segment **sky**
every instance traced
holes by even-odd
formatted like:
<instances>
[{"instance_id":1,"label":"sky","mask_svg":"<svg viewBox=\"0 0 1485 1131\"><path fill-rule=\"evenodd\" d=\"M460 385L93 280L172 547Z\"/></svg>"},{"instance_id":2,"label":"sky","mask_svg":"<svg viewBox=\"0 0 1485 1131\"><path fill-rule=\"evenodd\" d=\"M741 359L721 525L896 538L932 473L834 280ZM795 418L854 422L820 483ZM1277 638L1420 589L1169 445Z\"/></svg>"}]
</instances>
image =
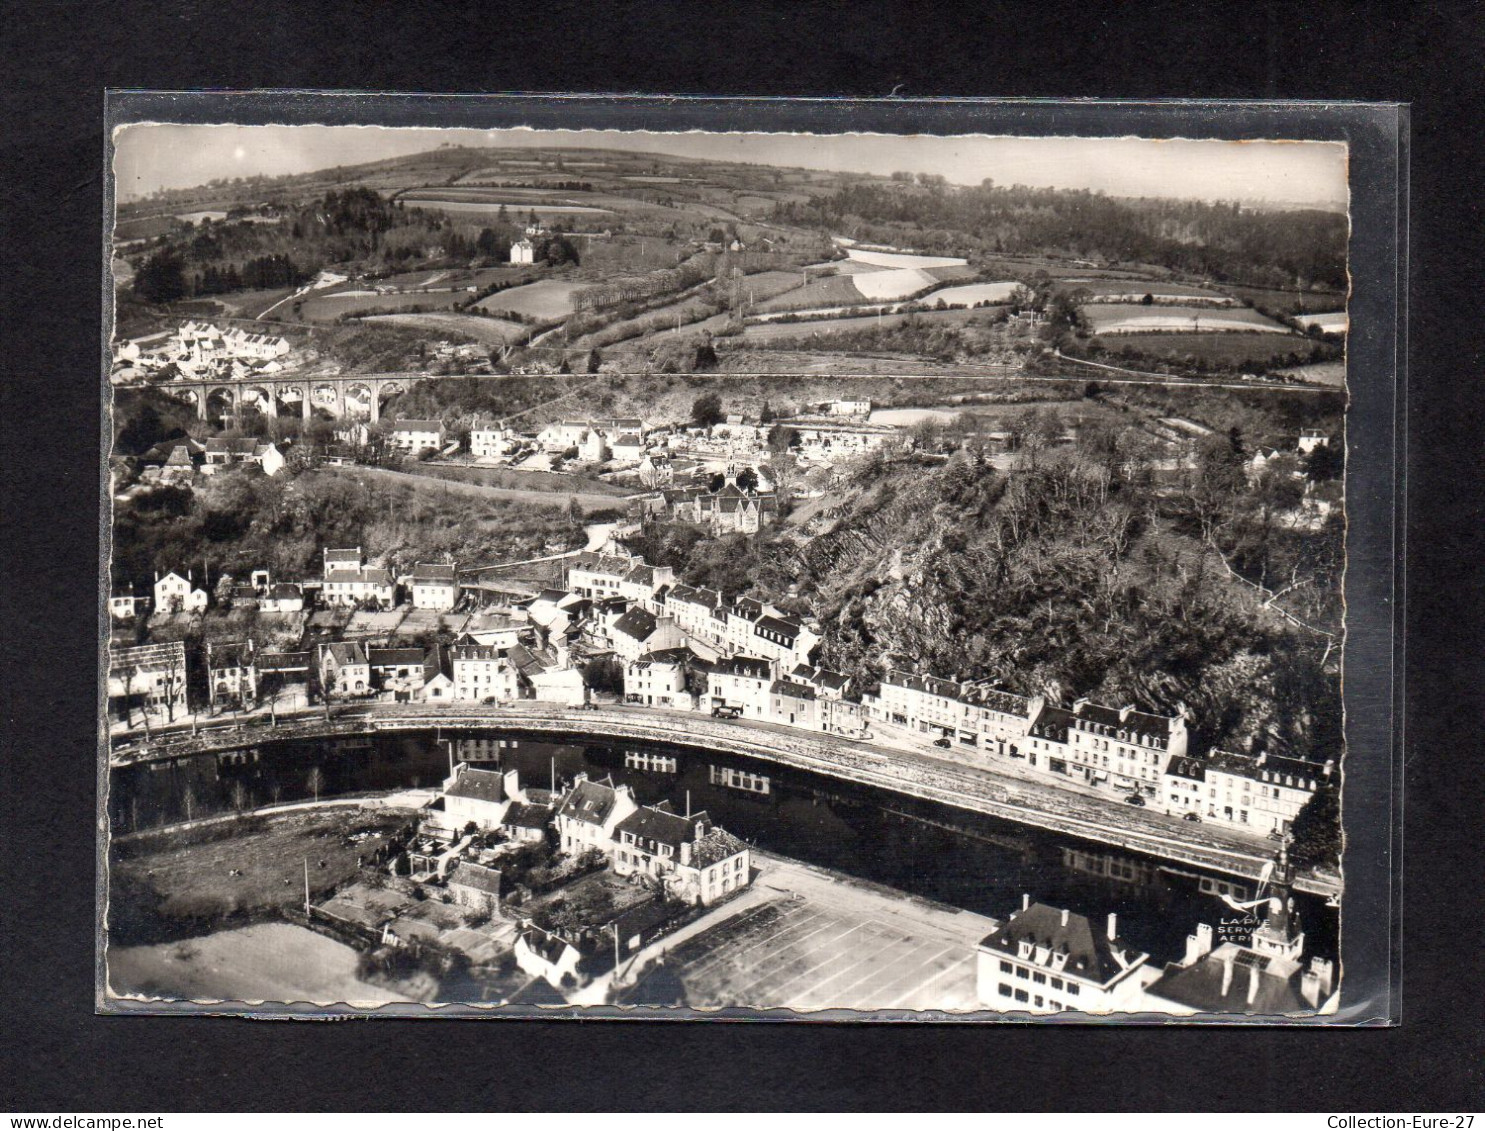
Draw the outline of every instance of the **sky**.
<instances>
[{"instance_id":1,"label":"sky","mask_svg":"<svg viewBox=\"0 0 1485 1131\"><path fill-rule=\"evenodd\" d=\"M1117 196L1154 196L1343 208L1347 202L1346 149L1340 142L1244 141L849 134L838 135L617 131L564 131L401 128L370 126L261 126L149 124L121 126L116 134L115 170L119 200L130 200L163 188L189 188L217 178L300 173L427 151L443 143L497 147L592 147L831 170L879 173L898 171L936 173L957 184L978 184L987 177L1002 185L1089 189Z\"/></svg>"}]
</instances>

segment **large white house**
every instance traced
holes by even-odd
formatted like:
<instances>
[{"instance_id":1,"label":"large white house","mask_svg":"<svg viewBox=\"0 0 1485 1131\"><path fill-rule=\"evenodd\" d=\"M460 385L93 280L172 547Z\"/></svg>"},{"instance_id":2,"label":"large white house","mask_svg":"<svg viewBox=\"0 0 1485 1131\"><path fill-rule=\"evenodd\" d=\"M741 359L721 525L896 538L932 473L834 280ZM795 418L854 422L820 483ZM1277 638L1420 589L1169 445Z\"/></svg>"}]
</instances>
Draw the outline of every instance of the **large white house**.
<instances>
[{"instance_id":1,"label":"large white house","mask_svg":"<svg viewBox=\"0 0 1485 1131\"><path fill-rule=\"evenodd\" d=\"M205 590L194 585L191 570L184 577L172 570L163 577L157 575L154 584L154 609L168 613L204 611L208 607L209 597Z\"/></svg>"},{"instance_id":2,"label":"large white house","mask_svg":"<svg viewBox=\"0 0 1485 1131\"><path fill-rule=\"evenodd\" d=\"M1129 1008L1138 1001L1147 955L1118 937L1116 916L1109 914L1107 924L1096 924L1084 915L1040 903L1031 904L1029 898L1003 925L980 943L977 949L977 986L980 1003L995 1010L1046 1013L1074 1010L1093 1013Z\"/></svg>"},{"instance_id":3,"label":"large white house","mask_svg":"<svg viewBox=\"0 0 1485 1131\"><path fill-rule=\"evenodd\" d=\"M618 824L639 808L628 785L615 786L611 780L600 782L591 780L584 774L579 774L572 789L568 792L558 809L556 823L562 852L577 855L589 849L596 849L612 857L615 847L614 834Z\"/></svg>"},{"instance_id":4,"label":"large white house","mask_svg":"<svg viewBox=\"0 0 1485 1131\"><path fill-rule=\"evenodd\" d=\"M453 610L458 601L459 592L456 577L456 567L452 564L418 563L411 574L411 587L413 607L441 611Z\"/></svg>"}]
</instances>

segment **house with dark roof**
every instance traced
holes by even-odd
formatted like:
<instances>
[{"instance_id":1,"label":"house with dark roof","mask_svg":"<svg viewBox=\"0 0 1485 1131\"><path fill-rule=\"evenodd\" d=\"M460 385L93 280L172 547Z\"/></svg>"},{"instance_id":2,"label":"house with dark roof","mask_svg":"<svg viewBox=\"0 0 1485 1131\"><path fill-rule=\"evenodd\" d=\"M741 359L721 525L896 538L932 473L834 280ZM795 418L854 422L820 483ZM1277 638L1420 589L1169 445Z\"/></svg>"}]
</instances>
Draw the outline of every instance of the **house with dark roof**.
<instances>
[{"instance_id":1,"label":"house with dark roof","mask_svg":"<svg viewBox=\"0 0 1485 1131\"><path fill-rule=\"evenodd\" d=\"M584 774L579 774L572 787L566 794L557 809L556 820L560 850L576 856L590 849L596 849L612 857L615 847L615 830L621 821L637 810L638 805L629 786L614 784L610 778L600 782L591 780Z\"/></svg>"},{"instance_id":2,"label":"house with dark roof","mask_svg":"<svg viewBox=\"0 0 1485 1131\"><path fill-rule=\"evenodd\" d=\"M516 785L516 770L505 772L460 764L443 784L444 825L457 834L472 823L481 830L497 829L501 826Z\"/></svg>"},{"instance_id":3,"label":"house with dark roof","mask_svg":"<svg viewBox=\"0 0 1485 1131\"><path fill-rule=\"evenodd\" d=\"M624 669L624 702L633 704L674 709L694 709L694 698L687 689L686 680L691 654L686 648L673 648L643 653L638 659L626 662Z\"/></svg>"},{"instance_id":4,"label":"house with dark roof","mask_svg":"<svg viewBox=\"0 0 1485 1131\"><path fill-rule=\"evenodd\" d=\"M1158 979L1145 988L1138 1009L1185 1015L1197 1013L1264 1015L1316 1014L1335 1010L1335 963L1316 955L1306 967L1302 962L1304 941L1286 884L1281 884L1270 901L1267 916L1246 945L1232 938L1217 942L1213 926L1203 923L1187 939L1183 960L1168 964Z\"/></svg>"},{"instance_id":5,"label":"house with dark roof","mask_svg":"<svg viewBox=\"0 0 1485 1131\"><path fill-rule=\"evenodd\" d=\"M410 579L410 587L413 607L446 612L452 610L458 602L459 591L456 576L456 568L454 564L418 563L413 569Z\"/></svg>"},{"instance_id":6,"label":"house with dark roof","mask_svg":"<svg viewBox=\"0 0 1485 1131\"><path fill-rule=\"evenodd\" d=\"M269 614L290 614L302 612L305 606L303 591L298 584L282 583L271 584L259 597L258 602L259 612Z\"/></svg>"},{"instance_id":7,"label":"house with dark roof","mask_svg":"<svg viewBox=\"0 0 1485 1131\"><path fill-rule=\"evenodd\" d=\"M1281 837L1288 832L1296 816L1317 792L1329 787L1334 763L1322 763L1264 752L1245 754L1214 750L1205 759L1206 806L1202 811L1203 820L1241 830Z\"/></svg>"},{"instance_id":8,"label":"house with dark roof","mask_svg":"<svg viewBox=\"0 0 1485 1131\"><path fill-rule=\"evenodd\" d=\"M614 652L624 661L637 660L646 653L679 647L685 643L685 638L672 617L667 615L657 616L641 605L633 605L611 624L609 638Z\"/></svg>"},{"instance_id":9,"label":"house with dark roof","mask_svg":"<svg viewBox=\"0 0 1485 1131\"><path fill-rule=\"evenodd\" d=\"M772 664L767 660L755 656L736 655L713 664L708 676L708 709L735 709L743 718L766 719L771 716L773 705L769 696L774 681Z\"/></svg>"},{"instance_id":10,"label":"house with dark roof","mask_svg":"<svg viewBox=\"0 0 1485 1131\"><path fill-rule=\"evenodd\" d=\"M773 721L814 730L819 728L820 715L815 689L808 684L795 682L791 680L775 680L770 684L769 695L770 716Z\"/></svg>"},{"instance_id":11,"label":"house with dark roof","mask_svg":"<svg viewBox=\"0 0 1485 1131\"><path fill-rule=\"evenodd\" d=\"M251 706L258 696L258 682L253 643L251 639L242 642L222 643L208 641L204 647L209 699L212 708L216 709L223 705Z\"/></svg>"},{"instance_id":12,"label":"house with dark roof","mask_svg":"<svg viewBox=\"0 0 1485 1131\"><path fill-rule=\"evenodd\" d=\"M320 645L320 671L321 685L326 695L341 697L365 695L371 692L372 684L370 664L365 648L357 641L345 641Z\"/></svg>"},{"instance_id":13,"label":"house with dark roof","mask_svg":"<svg viewBox=\"0 0 1485 1131\"><path fill-rule=\"evenodd\" d=\"M614 856L614 871L621 875L641 874L661 879L669 896L685 902L711 904L743 888L751 881L750 851L745 843L714 825L705 812L683 816L675 812L669 803L664 801L637 809L616 827L617 846Z\"/></svg>"},{"instance_id":14,"label":"house with dark roof","mask_svg":"<svg viewBox=\"0 0 1485 1131\"><path fill-rule=\"evenodd\" d=\"M1136 1008L1149 956L1118 937L1116 915L1110 914L1105 925L1069 910L1031 902L1028 896L1021 907L977 947L977 984L979 1000L988 1008L1003 1011L1050 1013L1072 1010L1094 1013Z\"/></svg>"},{"instance_id":15,"label":"house with dark roof","mask_svg":"<svg viewBox=\"0 0 1485 1131\"><path fill-rule=\"evenodd\" d=\"M386 433L388 443L406 453L416 454L426 450L439 450L445 445L446 431L443 421L438 419L402 419L391 422Z\"/></svg>"},{"instance_id":16,"label":"house with dark roof","mask_svg":"<svg viewBox=\"0 0 1485 1131\"><path fill-rule=\"evenodd\" d=\"M1114 790L1157 795L1169 759L1187 754L1187 732L1184 715L1162 716L1139 711L1132 706L1113 708L1096 704L1083 697L1074 703L1068 731L1068 770L1075 779Z\"/></svg>"},{"instance_id":17,"label":"house with dark roof","mask_svg":"<svg viewBox=\"0 0 1485 1131\"><path fill-rule=\"evenodd\" d=\"M552 805L518 801L511 801L500 827L513 842L535 842L544 839L547 829L552 823L555 816L555 809Z\"/></svg>"},{"instance_id":18,"label":"house with dark roof","mask_svg":"<svg viewBox=\"0 0 1485 1131\"><path fill-rule=\"evenodd\" d=\"M577 966L582 956L576 946L562 937L528 923L519 931L513 951L518 967L532 976L543 980L555 989L565 982L574 983L578 980Z\"/></svg>"},{"instance_id":19,"label":"house with dark roof","mask_svg":"<svg viewBox=\"0 0 1485 1131\"><path fill-rule=\"evenodd\" d=\"M488 912L494 912L498 907L503 873L497 868L462 858L447 876L447 889L454 902L463 908Z\"/></svg>"}]
</instances>

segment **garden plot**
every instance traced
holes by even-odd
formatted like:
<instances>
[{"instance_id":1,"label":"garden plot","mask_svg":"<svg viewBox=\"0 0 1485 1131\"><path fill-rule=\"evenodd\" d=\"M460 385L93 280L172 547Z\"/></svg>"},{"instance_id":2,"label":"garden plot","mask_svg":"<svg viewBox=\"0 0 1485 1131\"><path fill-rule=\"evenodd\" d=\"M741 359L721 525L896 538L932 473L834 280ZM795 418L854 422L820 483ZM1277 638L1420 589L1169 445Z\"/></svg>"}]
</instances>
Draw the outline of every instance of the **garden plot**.
<instances>
[{"instance_id":1,"label":"garden plot","mask_svg":"<svg viewBox=\"0 0 1485 1131\"><path fill-rule=\"evenodd\" d=\"M1091 324L1096 335L1156 332L1217 332L1232 331L1286 334L1290 332L1287 328L1247 308L1216 308L1201 306L1146 306L1138 303L1128 304L1089 304L1083 308L1083 315Z\"/></svg>"},{"instance_id":2,"label":"garden plot","mask_svg":"<svg viewBox=\"0 0 1485 1131\"><path fill-rule=\"evenodd\" d=\"M364 321L465 336L483 345L500 346L519 340L527 333L527 328L517 323L497 318L456 312L427 312L375 315L368 316Z\"/></svg>"}]
</instances>

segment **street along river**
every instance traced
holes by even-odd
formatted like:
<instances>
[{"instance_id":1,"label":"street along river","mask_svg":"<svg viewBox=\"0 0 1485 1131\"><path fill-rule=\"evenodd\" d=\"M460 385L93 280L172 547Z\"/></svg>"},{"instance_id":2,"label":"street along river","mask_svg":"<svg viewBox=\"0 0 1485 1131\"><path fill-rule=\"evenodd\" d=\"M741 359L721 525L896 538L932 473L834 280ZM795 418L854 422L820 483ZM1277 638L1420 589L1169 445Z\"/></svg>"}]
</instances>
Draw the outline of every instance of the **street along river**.
<instances>
[{"instance_id":1,"label":"street along river","mask_svg":"<svg viewBox=\"0 0 1485 1131\"><path fill-rule=\"evenodd\" d=\"M717 823L767 851L999 919L1020 905L1023 894L1088 915L1096 921L1118 912L1120 934L1162 962L1178 958L1197 923L1238 917L1218 896L1223 890L1247 900L1253 892L1240 880L1007 821L742 756L631 740L537 737L489 729L441 740L431 731L263 743L250 748L135 764L113 769L108 810L115 835L244 808L350 794L436 786L449 772L450 759L520 771L522 784L544 788L570 781L579 773L630 785L641 803L670 799L677 809L707 810ZM1338 913L1317 897L1297 895L1309 954L1336 957Z\"/></svg>"}]
</instances>

